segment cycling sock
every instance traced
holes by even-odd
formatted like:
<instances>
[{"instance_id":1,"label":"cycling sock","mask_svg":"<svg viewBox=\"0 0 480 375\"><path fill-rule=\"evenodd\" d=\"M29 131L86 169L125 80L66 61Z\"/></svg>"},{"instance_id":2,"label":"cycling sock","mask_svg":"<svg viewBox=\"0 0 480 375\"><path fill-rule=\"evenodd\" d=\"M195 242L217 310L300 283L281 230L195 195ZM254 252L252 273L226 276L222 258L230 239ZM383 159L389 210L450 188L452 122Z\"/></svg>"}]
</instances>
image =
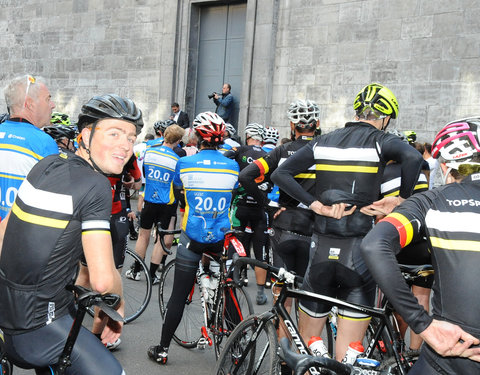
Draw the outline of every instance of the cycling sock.
<instances>
[{"instance_id":1,"label":"cycling sock","mask_svg":"<svg viewBox=\"0 0 480 375\"><path fill-rule=\"evenodd\" d=\"M135 260L134 267L133 271L136 273L140 272L141 268L141 266L140 262L136 261Z\"/></svg>"},{"instance_id":2,"label":"cycling sock","mask_svg":"<svg viewBox=\"0 0 480 375\"><path fill-rule=\"evenodd\" d=\"M167 259L167 255L163 255L162 257L161 264L164 265L165 265L166 259Z\"/></svg>"},{"instance_id":3,"label":"cycling sock","mask_svg":"<svg viewBox=\"0 0 480 375\"><path fill-rule=\"evenodd\" d=\"M158 268L159 268L159 264L151 263L150 264L150 276L152 279L153 280L155 276L155 274Z\"/></svg>"},{"instance_id":4,"label":"cycling sock","mask_svg":"<svg viewBox=\"0 0 480 375\"><path fill-rule=\"evenodd\" d=\"M264 284L262 285L257 284L257 293L258 295L262 295L264 294L264 290L265 286Z\"/></svg>"}]
</instances>

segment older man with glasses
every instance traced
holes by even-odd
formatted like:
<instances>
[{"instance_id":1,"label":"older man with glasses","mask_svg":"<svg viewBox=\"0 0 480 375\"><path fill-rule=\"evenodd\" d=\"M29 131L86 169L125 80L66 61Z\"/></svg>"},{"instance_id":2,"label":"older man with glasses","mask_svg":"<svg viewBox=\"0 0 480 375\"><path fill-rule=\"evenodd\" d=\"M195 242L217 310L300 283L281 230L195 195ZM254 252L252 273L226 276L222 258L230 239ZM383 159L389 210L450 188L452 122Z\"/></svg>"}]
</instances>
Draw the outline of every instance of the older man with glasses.
<instances>
[{"instance_id":1,"label":"older man with glasses","mask_svg":"<svg viewBox=\"0 0 480 375\"><path fill-rule=\"evenodd\" d=\"M0 125L0 220L6 217L15 199L19 187L32 167L40 160L46 156L59 152L55 140L39 129L50 123L51 114L55 105L52 100L50 93L43 78L24 75L13 79L4 89L5 99L10 117L11 118Z\"/></svg>"}]
</instances>

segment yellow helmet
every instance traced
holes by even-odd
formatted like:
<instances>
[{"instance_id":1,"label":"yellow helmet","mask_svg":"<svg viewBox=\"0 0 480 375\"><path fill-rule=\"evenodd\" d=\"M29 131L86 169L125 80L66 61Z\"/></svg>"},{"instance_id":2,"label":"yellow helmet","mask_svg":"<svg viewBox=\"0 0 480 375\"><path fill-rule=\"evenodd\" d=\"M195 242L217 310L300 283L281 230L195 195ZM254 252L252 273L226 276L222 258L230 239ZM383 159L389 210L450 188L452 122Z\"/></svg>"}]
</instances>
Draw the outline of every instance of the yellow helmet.
<instances>
[{"instance_id":1,"label":"yellow helmet","mask_svg":"<svg viewBox=\"0 0 480 375\"><path fill-rule=\"evenodd\" d=\"M397 118L399 109L397 99L390 89L378 83L373 83L364 87L357 95L353 103L353 107L358 117L364 114L372 113L379 118L383 118L389 116L394 119Z\"/></svg>"}]
</instances>

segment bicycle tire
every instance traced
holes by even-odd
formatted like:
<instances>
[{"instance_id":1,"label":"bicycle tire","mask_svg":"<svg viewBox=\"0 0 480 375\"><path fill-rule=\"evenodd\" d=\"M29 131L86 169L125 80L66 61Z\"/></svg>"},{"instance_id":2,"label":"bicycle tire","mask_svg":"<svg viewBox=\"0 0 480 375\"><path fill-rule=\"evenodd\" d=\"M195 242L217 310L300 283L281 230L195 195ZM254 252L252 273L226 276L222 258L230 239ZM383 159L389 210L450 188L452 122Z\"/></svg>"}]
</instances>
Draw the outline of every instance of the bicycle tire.
<instances>
[{"instance_id":1,"label":"bicycle tire","mask_svg":"<svg viewBox=\"0 0 480 375\"><path fill-rule=\"evenodd\" d=\"M139 317L146 309L151 298L152 290L152 282L149 270L143 259L134 251L128 248L127 247L125 254L124 266L129 266L137 260L140 264L140 280L136 281L126 278L125 272L122 272L123 294L125 302L125 323L130 323Z\"/></svg>"},{"instance_id":2,"label":"bicycle tire","mask_svg":"<svg viewBox=\"0 0 480 375\"><path fill-rule=\"evenodd\" d=\"M203 320L203 313L201 297L196 279L192 289L192 292L187 299L185 308L180 322L173 336L174 341L184 348L192 348L196 347L198 342L202 336L200 328L204 325ZM175 259L174 259L167 263L162 274L159 285L158 298L160 311L163 319L165 319L167 304L171 294L174 280Z\"/></svg>"},{"instance_id":3,"label":"bicycle tire","mask_svg":"<svg viewBox=\"0 0 480 375\"><path fill-rule=\"evenodd\" d=\"M236 375L249 375L253 374L262 375L276 375L280 373L279 359L277 355L278 340L275 328L272 322L267 322L256 338L249 353L245 353L244 350L247 342L259 324L257 316L252 316L239 323L229 337L217 362L214 373L218 375L224 375L231 374L234 366L239 358L246 356L241 368L237 369Z\"/></svg>"},{"instance_id":4,"label":"bicycle tire","mask_svg":"<svg viewBox=\"0 0 480 375\"><path fill-rule=\"evenodd\" d=\"M254 313L253 305L247 293L242 288L235 285L231 282L227 282L224 288L222 288L222 294L220 302L215 314L214 321L213 320L214 326L212 330L216 360L217 360L228 337L237 325ZM227 295L231 298L227 300Z\"/></svg>"},{"instance_id":5,"label":"bicycle tire","mask_svg":"<svg viewBox=\"0 0 480 375\"><path fill-rule=\"evenodd\" d=\"M388 373L394 375L401 374L402 372L399 367L399 364L393 355L380 364L379 370L389 370ZM418 359L420 354L420 350L411 350L403 353L403 357L405 358L404 369L407 373L410 370Z\"/></svg>"},{"instance_id":6,"label":"bicycle tire","mask_svg":"<svg viewBox=\"0 0 480 375\"><path fill-rule=\"evenodd\" d=\"M152 288L152 281L150 277L149 269L141 257L128 247L125 252L124 266L128 267L136 261L140 262L140 279L139 281L128 279L125 275L124 270L121 270L121 274L123 290L123 298L125 302L125 313L124 324L128 324L138 318L145 310L151 298ZM87 311L90 316L94 317L94 311L93 307L88 307Z\"/></svg>"}]
</instances>

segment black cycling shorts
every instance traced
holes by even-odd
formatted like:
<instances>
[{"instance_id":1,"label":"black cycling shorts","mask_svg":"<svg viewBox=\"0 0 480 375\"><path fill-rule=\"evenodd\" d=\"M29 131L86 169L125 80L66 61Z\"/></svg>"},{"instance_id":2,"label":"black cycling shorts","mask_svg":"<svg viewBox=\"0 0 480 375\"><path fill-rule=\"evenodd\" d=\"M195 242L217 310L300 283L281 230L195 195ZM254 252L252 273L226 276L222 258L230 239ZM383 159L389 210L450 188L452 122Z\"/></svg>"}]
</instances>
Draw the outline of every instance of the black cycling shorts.
<instances>
[{"instance_id":1,"label":"black cycling shorts","mask_svg":"<svg viewBox=\"0 0 480 375\"><path fill-rule=\"evenodd\" d=\"M141 213L140 225L142 229L151 229L154 223L160 223L162 229L168 230L171 218L176 216L177 203L170 205L165 204L153 203L145 201L144 206Z\"/></svg>"},{"instance_id":2,"label":"black cycling shorts","mask_svg":"<svg viewBox=\"0 0 480 375\"><path fill-rule=\"evenodd\" d=\"M303 290L334 297L348 302L370 306L374 306L375 299L376 285L360 254L360 243L364 237L331 237L314 233L311 245L313 252L312 258L307 269L302 287ZM332 308L333 304L300 299L300 309L312 317L325 317ZM369 315L355 311L339 309L339 315L358 320L365 320Z\"/></svg>"},{"instance_id":3,"label":"black cycling shorts","mask_svg":"<svg viewBox=\"0 0 480 375\"><path fill-rule=\"evenodd\" d=\"M74 319L68 314L61 317L49 324L35 330L15 335L4 334L7 353L8 358L18 367L27 368L40 368L49 366L57 363L61 354ZM122 367L118 361L102 343L102 342L89 331L86 328L82 327L74 346L71 357L71 365L67 369L66 374L73 374L78 375L82 374L101 375L109 374L116 375L124 374Z\"/></svg>"},{"instance_id":4,"label":"black cycling shorts","mask_svg":"<svg viewBox=\"0 0 480 375\"><path fill-rule=\"evenodd\" d=\"M284 266L287 270L292 271L303 277L307 268L310 257L310 251L311 237L302 235L274 227L274 233L271 239L272 246L274 257L274 265L278 267ZM278 260L280 258L280 263Z\"/></svg>"}]
</instances>

